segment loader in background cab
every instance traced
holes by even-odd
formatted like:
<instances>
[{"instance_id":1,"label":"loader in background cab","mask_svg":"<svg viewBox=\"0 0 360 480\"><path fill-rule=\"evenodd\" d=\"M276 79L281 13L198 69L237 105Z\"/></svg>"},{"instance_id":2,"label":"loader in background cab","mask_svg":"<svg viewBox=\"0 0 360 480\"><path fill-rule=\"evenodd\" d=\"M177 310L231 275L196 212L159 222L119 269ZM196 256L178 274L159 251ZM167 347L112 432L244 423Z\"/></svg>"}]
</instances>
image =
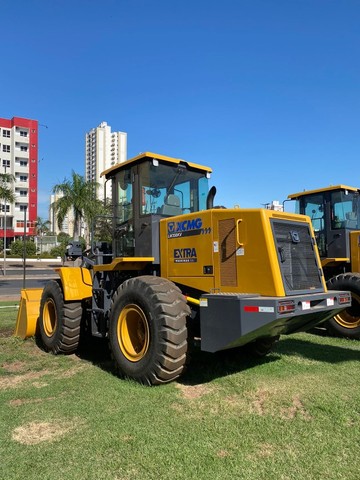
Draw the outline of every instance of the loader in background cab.
<instances>
[{"instance_id":1,"label":"loader in background cab","mask_svg":"<svg viewBox=\"0 0 360 480\"><path fill-rule=\"evenodd\" d=\"M111 184L113 213L109 219L112 242L96 242L90 256L83 258L84 267L66 267L58 269L60 280L48 282L40 295L23 292L23 313L18 319L19 330L27 331L25 324L29 320L28 332L34 331L34 311L38 310L38 330L44 348L53 353L73 353L78 347L81 332L108 339L113 358L119 374L149 385L170 382L181 375L187 362L190 343L196 338L202 351L215 352L248 344L259 355L266 354L280 335L309 330L350 306L350 293L345 291L327 292L310 220L306 216L274 212L263 209L227 209L214 207L215 188L208 189L211 168L179 159L153 153L144 153L102 173ZM105 218L97 220L97 225L104 225ZM31 311L31 318L25 314Z\"/></svg>"},{"instance_id":2,"label":"loader in background cab","mask_svg":"<svg viewBox=\"0 0 360 480\"><path fill-rule=\"evenodd\" d=\"M329 290L345 289L351 292L352 298L352 305L336 315L326 323L329 332L338 336L342 336L356 339L360 339L360 189L343 185L338 185L320 189L305 191L289 195L289 199L296 200L296 213L308 215L311 219L316 238L322 266Z\"/></svg>"}]
</instances>

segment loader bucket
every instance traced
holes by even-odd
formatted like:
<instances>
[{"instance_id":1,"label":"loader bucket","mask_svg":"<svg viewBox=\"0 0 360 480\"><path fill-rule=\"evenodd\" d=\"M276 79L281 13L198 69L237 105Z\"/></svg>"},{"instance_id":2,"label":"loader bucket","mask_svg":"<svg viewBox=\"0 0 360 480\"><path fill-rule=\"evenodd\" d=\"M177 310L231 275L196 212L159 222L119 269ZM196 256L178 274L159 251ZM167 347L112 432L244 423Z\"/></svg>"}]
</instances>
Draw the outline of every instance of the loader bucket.
<instances>
[{"instance_id":1,"label":"loader bucket","mask_svg":"<svg viewBox=\"0 0 360 480\"><path fill-rule=\"evenodd\" d=\"M24 339L35 335L37 322L39 316L40 306L40 301L43 289L39 288L39 289L33 288L35 289L22 289L20 302L14 335Z\"/></svg>"}]
</instances>

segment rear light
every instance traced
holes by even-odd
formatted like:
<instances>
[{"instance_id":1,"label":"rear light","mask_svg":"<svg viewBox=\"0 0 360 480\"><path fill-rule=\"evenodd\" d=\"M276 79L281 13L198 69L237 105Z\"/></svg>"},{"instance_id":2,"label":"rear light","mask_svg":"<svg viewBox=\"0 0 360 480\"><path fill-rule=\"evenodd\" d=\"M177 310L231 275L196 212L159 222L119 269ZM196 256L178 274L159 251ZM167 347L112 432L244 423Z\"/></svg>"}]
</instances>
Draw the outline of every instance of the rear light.
<instances>
[{"instance_id":1,"label":"rear light","mask_svg":"<svg viewBox=\"0 0 360 480\"><path fill-rule=\"evenodd\" d=\"M293 301L280 301L278 304L278 312L279 314L290 313L295 311L295 302Z\"/></svg>"},{"instance_id":2,"label":"rear light","mask_svg":"<svg viewBox=\"0 0 360 480\"><path fill-rule=\"evenodd\" d=\"M351 294L349 293L343 293L345 294L340 294L338 298L338 301L340 305L342 304L351 303Z\"/></svg>"}]
</instances>

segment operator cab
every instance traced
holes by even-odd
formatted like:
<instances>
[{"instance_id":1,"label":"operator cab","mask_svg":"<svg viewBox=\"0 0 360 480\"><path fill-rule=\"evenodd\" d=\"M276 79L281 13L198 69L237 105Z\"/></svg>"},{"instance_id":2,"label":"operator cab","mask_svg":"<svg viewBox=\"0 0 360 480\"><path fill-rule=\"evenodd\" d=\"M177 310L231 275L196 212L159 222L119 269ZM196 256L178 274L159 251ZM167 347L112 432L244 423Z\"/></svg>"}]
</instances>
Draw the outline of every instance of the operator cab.
<instances>
[{"instance_id":1,"label":"operator cab","mask_svg":"<svg viewBox=\"0 0 360 480\"><path fill-rule=\"evenodd\" d=\"M195 164L178 159L147 152L123 163L116 165L102 173L107 180L111 180L113 216L113 257L154 257L156 264L159 260L159 223L162 218L205 210L209 188L208 181L212 170L208 167Z\"/></svg>"},{"instance_id":2,"label":"operator cab","mask_svg":"<svg viewBox=\"0 0 360 480\"><path fill-rule=\"evenodd\" d=\"M322 189L307 191L289 195L288 198L296 201L296 213L308 215L311 219L317 241L320 257L325 258L345 258L349 256L349 236L347 232L353 230L360 230L360 190L356 188L342 185L338 185Z\"/></svg>"}]
</instances>

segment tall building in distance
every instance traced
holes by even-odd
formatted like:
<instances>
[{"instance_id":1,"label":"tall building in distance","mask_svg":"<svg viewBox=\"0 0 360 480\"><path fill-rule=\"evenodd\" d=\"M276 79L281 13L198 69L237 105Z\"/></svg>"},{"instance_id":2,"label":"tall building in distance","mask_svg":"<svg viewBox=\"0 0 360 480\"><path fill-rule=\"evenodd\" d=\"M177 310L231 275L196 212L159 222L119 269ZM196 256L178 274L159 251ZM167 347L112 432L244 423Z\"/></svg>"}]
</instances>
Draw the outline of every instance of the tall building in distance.
<instances>
[{"instance_id":1,"label":"tall building in distance","mask_svg":"<svg viewBox=\"0 0 360 480\"><path fill-rule=\"evenodd\" d=\"M57 235L61 232L71 235L73 234L74 224L74 214L71 209L65 217L60 229L59 229L55 212L54 205L59 199L63 197L63 194L56 193L58 194L51 194L50 198L49 213L49 219L50 223L49 230Z\"/></svg>"},{"instance_id":2,"label":"tall building in distance","mask_svg":"<svg viewBox=\"0 0 360 480\"><path fill-rule=\"evenodd\" d=\"M98 192L98 199L104 199L104 192L105 178L100 176L101 172L111 167L117 163L121 163L127 160L127 133L123 132L111 132L111 128L106 122L102 122L99 126L86 133L85 144L85 180L98 182L100 185ZM110 188L107 186L107 197L110 193Z\"/></svg>"},{"instance_id":3,"label":"tall building in distance","mask_svg":"<svg viewBox=\"0 0 360 480\"><path fill-rule=\"evenodd\" d=\"M11 187L15 196L15 201L11 204L0 198L0 238L6 238L6 246L17 237L23 236L26 228L26 235L34 235L35 231L37 216L38 182L38 121L34 120L17 117L10 119L0 118L0 172L9 174L14 177L14 181ZM26 226L23 224L26 216Z\"/></svg>"}]
</instances>

